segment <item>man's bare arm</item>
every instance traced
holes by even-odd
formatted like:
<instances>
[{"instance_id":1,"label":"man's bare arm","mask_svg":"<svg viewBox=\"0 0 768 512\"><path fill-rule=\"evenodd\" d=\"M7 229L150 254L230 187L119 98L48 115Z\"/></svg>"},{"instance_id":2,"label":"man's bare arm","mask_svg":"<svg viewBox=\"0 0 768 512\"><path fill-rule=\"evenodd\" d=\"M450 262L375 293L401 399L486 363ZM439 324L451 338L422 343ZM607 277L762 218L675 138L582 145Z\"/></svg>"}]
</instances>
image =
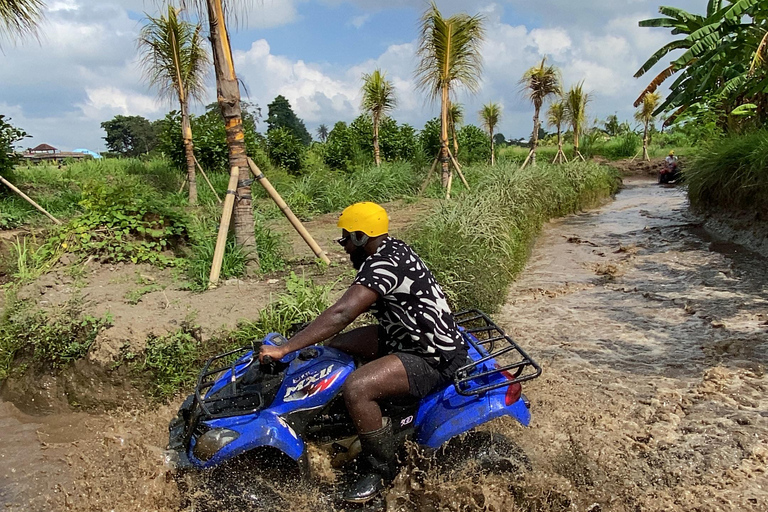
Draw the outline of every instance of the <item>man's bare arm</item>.
<instances>
[{"instance_id":1,"label":"man's bare arm","mask_svg":"<svg viewBox=\"0 0 768 512\"><path fill-rule=\"evenodd\" d=\"M358 316L366 311L375 303L379 296L376 292L362 285L355 284L351 286L337 302L327 309L305 328L297 334L286 344L280 347L262 346L260 354L260 359L267 355L279 359L290 353L320 342L329 338L340 332L355 320Z\"/></svg>"}]
</instances>

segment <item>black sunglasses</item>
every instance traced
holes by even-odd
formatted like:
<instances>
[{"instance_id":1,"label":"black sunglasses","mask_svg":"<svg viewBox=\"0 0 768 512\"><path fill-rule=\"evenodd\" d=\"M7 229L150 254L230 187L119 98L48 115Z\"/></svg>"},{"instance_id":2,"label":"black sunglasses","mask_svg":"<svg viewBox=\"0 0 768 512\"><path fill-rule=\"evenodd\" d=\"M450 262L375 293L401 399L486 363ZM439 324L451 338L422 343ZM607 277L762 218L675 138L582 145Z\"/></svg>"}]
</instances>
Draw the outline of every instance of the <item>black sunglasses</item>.
<instances>
[{"instance_id":1,"label":"black sunglasses","mask_svg":"<svg viewBox=\"0 0 768 512\"><path fill-rule=\"evenodd\" d=\"M350 235L347 235L336 239L336 241L340 246L345 247L350 237Z\"/></svg>"}]
</instances>

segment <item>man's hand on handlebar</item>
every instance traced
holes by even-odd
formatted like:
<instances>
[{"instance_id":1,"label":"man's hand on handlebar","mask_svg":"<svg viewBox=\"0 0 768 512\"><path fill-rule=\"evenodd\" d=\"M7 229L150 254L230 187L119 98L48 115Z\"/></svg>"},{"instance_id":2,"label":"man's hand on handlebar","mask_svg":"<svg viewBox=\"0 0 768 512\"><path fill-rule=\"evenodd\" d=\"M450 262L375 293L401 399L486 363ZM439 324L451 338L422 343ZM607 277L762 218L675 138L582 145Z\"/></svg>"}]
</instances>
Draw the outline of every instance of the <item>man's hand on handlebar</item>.
<instances>
[{"instance_id":1,"label":"man's hand on handlebar","mask_svg":"<svg viewBox=\"0 0 768 512\"><path fill-rule=\"evenodd\" d=\"M288 354L284 351L283 347L274 346L270 345L261 345L259 353L259 359L261 363L265 363L264 358L267 356L271 357L274 361L278 361Z\"/></svg>"}]
</instances>

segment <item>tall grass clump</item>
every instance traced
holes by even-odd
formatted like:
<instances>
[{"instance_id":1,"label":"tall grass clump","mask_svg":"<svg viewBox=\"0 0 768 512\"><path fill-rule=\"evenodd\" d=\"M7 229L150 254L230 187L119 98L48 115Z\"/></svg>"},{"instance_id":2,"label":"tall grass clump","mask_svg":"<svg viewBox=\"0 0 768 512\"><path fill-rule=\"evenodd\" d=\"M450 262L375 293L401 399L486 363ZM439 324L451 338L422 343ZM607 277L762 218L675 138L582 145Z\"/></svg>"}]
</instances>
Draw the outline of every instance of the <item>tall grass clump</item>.
<instances>
[{"instance_id":1,"label":"tall grass clump","mask_svg":"<svg viewBox=\"0 0 768 512\"><path fill-rule=\"evenodd\" d=\"M476 307L492 312L503 302L509 285L525 264L530 247L541 226L550 219L594 206L617 190L621 180L615 170L593 163L575 163L566 165L541 165L520 170L516 165L504 165L486 169L479 183L459 201L443 202L436 211L405 236L434 273L444 288L455 310Z\"/></svg>"},{"instance_id":2,"label":"tall grass clump","mask_svg":"<svg viewBox=\"0 0 768 512\"><path fill-rule=\"evenodd\" d=\"M763 130L747 134L728 136L710 143L693 156L692 161L683 169L684 177L687 183L690 202L695 207L703 209L713 207L733 210L766 211L768 203L768 130Z\"/></svg>"}]
</instances>

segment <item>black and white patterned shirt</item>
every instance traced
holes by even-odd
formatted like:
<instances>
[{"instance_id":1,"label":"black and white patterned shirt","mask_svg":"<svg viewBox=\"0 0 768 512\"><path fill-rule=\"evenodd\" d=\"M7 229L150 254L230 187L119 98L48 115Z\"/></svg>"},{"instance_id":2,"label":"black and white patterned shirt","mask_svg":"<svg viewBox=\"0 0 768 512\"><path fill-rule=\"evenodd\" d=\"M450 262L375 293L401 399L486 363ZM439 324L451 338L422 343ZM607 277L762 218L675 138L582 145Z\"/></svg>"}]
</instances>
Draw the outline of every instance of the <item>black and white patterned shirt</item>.
<instances>
[{"instance_id":1,"label":"black and white patterned shirt","mask_svg":"<svg viewBox=\"0 0 768 512\"><path fill-rule=\"evenodd\" d=\"M387 236L380 244L376 253L368 257L359 270L353 284L362 285L377 292L380 297L370 310L378 320L387 334L386 345L390 352L407 352L424 357L431 365L436 366L450 362L454 356L465 351L465 343L458 329L444 293L427 267L411 248L402 241Z\"/></svg>"}]
</instances>

